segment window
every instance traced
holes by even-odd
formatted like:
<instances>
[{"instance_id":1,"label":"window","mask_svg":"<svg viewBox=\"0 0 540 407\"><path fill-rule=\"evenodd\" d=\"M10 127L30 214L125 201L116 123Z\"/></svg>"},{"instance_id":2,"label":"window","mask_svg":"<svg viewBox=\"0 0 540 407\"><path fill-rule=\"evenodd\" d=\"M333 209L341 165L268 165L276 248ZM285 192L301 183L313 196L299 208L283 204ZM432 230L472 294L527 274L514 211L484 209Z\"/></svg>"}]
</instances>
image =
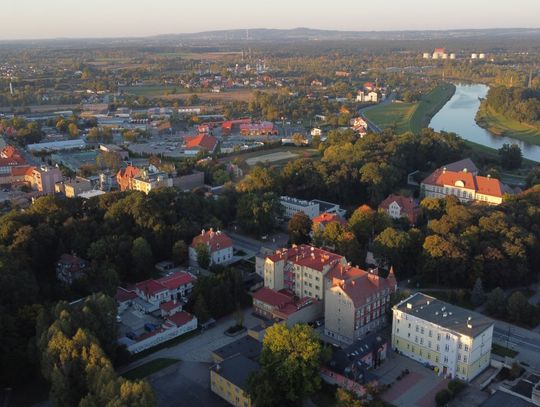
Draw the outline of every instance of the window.
<instances>
[{"instance_id":1,"label":"window","mask_svg":"<svg viewBox=\"0 0 540 407\"><path fill-rule=\"evenodd\" d=\"M416 332L419 332L419 327L420 326L416 325Z\"/></svg>"},{"instance_id":2,"label":"window","mask_svg":"<svg viewBox=\"0 0 540 407\"><path fill-rule=\"evenodd\" d=\"M446 355L444 358L444 363L448 363L448 358Z\"/></svg>"},{"instance_id":3,"label":"window","mask_svg":"<svg viewBox=\"0 0 540 407\"><path fill-rule=\"evenodd\" d=\"M447 341L450 340L450 334L447 333L446 335L446 339Z\"/></svg>"},{"instance_id":4,"label":"window","mask_svg":"<svg viewBox=\"0 0 540 407\"><path fill-rule=\"evenodd\" d=\"M424 329L422 326L420 332L421 330L421 334L424 334Z\"/></svg>"},{"instance_id":5,"label":"window","mask_svg":"<svg viewBox=\"0 0 540 407\"><path fill-rule=\"evenodd\" d=\"M461 349L462 349L462 343L459 343L458 348Z\"/></svg>"},{"instance_id":6,"label":"window","mask_svg":"<svg viewBox=\"0 0 540 407\"><path fill-rule=\"evenodd\" d=\"M431 341L428 341L428 347L431 348Z\"/></svg>"},{"instance_id":7,"label":"window","mask_svg":"<svg viewBox=\"0 0 540 407\"><path fill-rule=\"evenodd\" d=\"M467 363L467 356L464 355L463 358L463 362L466 363Z\"/></svg>"},{"instance_id":8,"label":"window","mask_svg":"<svg viewBox=\"0 0 540 407\"><path fill-rule=\"evenodd\" d=\"M428 335L431 339L432 336L432 332L433 331L429 330Z\"/></svg>"},{"instance_id":9,"label":"window","mask_svg":"<svg viewBox=\"0 0 540 407\"><path fill-rule=\"evenodd\" d=\"M458 355L457 360L460 361L461 361L461 354L458 353Z\"/></svg>"},{"instance_id":10,"label":"window","mask_svg":"<svg viewBox=\"0 0 540 407\"><path fill-rule=\"evenodd\" d=\"M467 352L469 349L468 345L465 345L464 348L465 351Z\"/></svg>"},{"instance_id":11,"label":"window","mask_svg":"<svg viewBox=\"0 0 540 407\"><path fill-rule=\"evenodd\" d=\"M449 350L449 346L447 343L445 346L445 351L448 352Z\"/></svg>"},{"instance_id":12,"label":"window","mask_svg":"<svg viewBox=\"0 0 540 407\"><path fill-rule=\"evenodd\" d=\"M439 332L437 335L437 340L440 341L441 340L441 336Z\"/></svg>"},{"instance_id":13,"label":"window","mask_svg":"<svg viewBox=\"0 0 540 407\"><path fill-rule=\"evenodd\" d=\"M420 343L422 346L423 342L423 338L420 338Z\"/></svg>"},{"instance_id":14,"label":"window","mask_svg":"<svg viewBox=\"0 0 540 407\"><path fill-rule=\"evenodd\" d=\"M418 336L415 336L415 343L418 343Z\"/></svg>"},{"instance_id":15,"label":"window","mask_svg":"<svg viewBox=\"0 0 540 407\"><path fill-rule=\"evenodd\" d=\"M441 346L437 345L436 350L439 351L440 351L440 347Z\"/></svg>"}]
</instances>

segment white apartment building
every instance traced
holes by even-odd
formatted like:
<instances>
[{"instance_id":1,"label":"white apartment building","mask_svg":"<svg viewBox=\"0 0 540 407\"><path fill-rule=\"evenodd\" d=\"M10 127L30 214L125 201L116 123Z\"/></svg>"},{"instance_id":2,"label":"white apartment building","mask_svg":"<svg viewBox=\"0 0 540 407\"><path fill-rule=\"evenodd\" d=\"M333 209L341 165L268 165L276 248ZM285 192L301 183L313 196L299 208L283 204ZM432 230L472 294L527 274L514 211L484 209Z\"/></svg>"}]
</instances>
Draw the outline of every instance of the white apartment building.
<instances>
[{"instance_id":1,"label":"white apartment building","mask_svg":"<svg viewBox=\"0 0 540 407\"><path fill-rule=\"evenodd\" d=\"M297 212L302 212L306 214L310 219L312 219L320 214L319 203L311 201L308 201L286 196L281 196L280 201L281 205L283 209L284 217L288 219L292 218Z\"/></svg>"},{"instance_id":2,"label":"white apartment building","mask_svg":"<svg viewBox=\"0 0 540 407\"><path fill-rule=\"evenodd\" d=\"M444 302L421 293L416 293L393 307L392 340L392 348L400 353L417 361L434 367L437 373L448 377L457 378L469 382L482 372L490 364L493 330L494 324L492 320L482 315Z\"/></svg>"}]
</instances>

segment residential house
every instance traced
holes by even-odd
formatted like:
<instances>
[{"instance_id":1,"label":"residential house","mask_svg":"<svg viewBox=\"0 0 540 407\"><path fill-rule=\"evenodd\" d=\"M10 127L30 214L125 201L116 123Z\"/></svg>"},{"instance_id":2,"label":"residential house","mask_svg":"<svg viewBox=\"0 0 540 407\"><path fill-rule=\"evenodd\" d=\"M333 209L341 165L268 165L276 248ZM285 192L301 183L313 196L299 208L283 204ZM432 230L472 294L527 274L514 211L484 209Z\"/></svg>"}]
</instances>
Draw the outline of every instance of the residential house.
<instances>
[{"instance_id":1,"label":"residential house","mask_svg":"<svg viewBox=\"0 0 540 407\"><path fill-rule=\"evenodd\" d=\"M210 371L210 385L213 392L234 406L239 407L252 407L252 402L247 391L247 381L251 374L259 370L260 365L242 354L239 354L214 365Z\"/></svg>"},{"instance_id":2,"label":"residential house","mask_svg":"<svg viewBox=\"0 0 540 407\"><path fill-rule=\"evenodd\" d=\"M285 291L276 291L266 287L262 287L252 295L253 299L253 313L267 319L285 323L290 326L299 323L306 323L314 320L322 316L322 302L311 297L307 297L296 299L293 293Z\"/></svg>"},{"instance_id":3,"label":"residential house","mask_svg":"<svg viewBox=\"0 0 540 407\"><path fill-rule=\"evenodd\" d=\"M131 189L143 192L147 194L152 190L159 188L172 187L173 185L173 180L167 173L157 170L157 168L150 166L148 170L144 170L139 172L136 176L132 178L131 183Z\"/></svg>"},{"instance_id":4,"label":"residential house","mask_svg":"<svg viewBox=\"0 0 540 407\"><path fill-rule=\"evenodd\" d=\"M415 293L393 307L392 342L392 348L396 351L423 364L433 367L436 372L446 377L456 378L469 382L476 377L490 365L494 323L491 319L470 310L446 303L435 298L421 293Z\"/></svg>"},{"instance_id":5,"label":"residential house","mask_svg":"<svg viewBox=\"0 0 540 407\"><path fill-rule=\"evenodd\" d=\"M189 259L192 266L198 265L197 260L197 249L198 245L202 244L207 246L210 256L210 265L217 264L227 264L233 259L233 243L230 237L220 231L215 231L211 228L210 230L206 231L203 229L200 234L194 237L189 248Z\"/></svg>"},{"instance_id":6,"label":"residential house","mask_svg":"<svg viewBox=\"0 0 540 407\"><path fill-rule=\"evenodd\" d=\"M347 224L346 220L336 213L330 213L324 212L316 217L312 219L312 227L313 231L324 230L326 226L330 223L336 222L342 225L342 226L346 226Z\"/></svg>"},{"instance_id":7,"label":"residential house","mask_svg":"<svg viewBox=\"0 0 540 407\"><path fill-rule=\"evenodd\" d=\"M218 144L218 140L213 136L209 134L200 134L196 136L185 136L184 139L185 146L184 147L184 154L194 156L198 154L199 152L212 153L215 151Z\"/></svg>"},{"instance_id":8,"label":"residential house","mask_svg":"<svg viewBox=\"0 0 540 407\"><path fill-rule=\"evenodd\" d=\"M141 173L141 169L130 165L125 168L120 169L116 176L117 183L119 187L120 191L124 191L133 189L133 179Z\"/></svg>"},{"instance_id":9,"label":"residential house","mask_svg":"<svg viewBox=\"0 0 540 407\"><path fill-rule=\"evenodd\" d=\"M352 343L369 333L377 331L386 324L386 314L390 309L390 295L397 290L397 283L392 269L386 279L379 276L377 269L366 271L349 265L339 264L325 275L325 334L341 342Z\"/></svg>"},{"instance_id":10,"label":"residential house","mask_svg":"<svg viewBox=\"0 0 540 407\"><path fill-rule=\"evenodd\" d=\"M56 275L57 279L70 286L77 280L81 278L86 276L89 265L87 261L80 258L74 255L68 254L63 254L60 258L56 264Z\"/></svg>"},{"instance_id":11,"label":"residential house","mask_svg":"<svg viewBox=\"0 0 540 407\"><path fill-rule=\"evenodd\" d=\"M418 201L413 198L395 194L390 194L379 206L379 210L381 210L388 214L391 218L395 219L406 218L411 225L416 225L420 209Z\"/></svg>"}]
</instances>

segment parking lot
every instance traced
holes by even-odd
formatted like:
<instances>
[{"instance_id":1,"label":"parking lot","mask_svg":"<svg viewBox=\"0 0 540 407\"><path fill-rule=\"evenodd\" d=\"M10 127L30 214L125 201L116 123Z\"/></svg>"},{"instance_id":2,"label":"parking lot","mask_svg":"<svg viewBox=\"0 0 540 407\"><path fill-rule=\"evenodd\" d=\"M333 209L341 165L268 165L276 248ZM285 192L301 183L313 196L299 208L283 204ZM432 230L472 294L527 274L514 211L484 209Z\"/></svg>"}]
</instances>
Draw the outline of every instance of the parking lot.
<instances>
[{"instance_id":1,"label":"parking lot","mask_svg":"<svg viewBox=\"0 0 540 407\"><path fill-rule=\"evenodd\" d=\"M145 332L144 324L148 323L160 326L163 322L149 314L144 314L137 310L131 307L121 314L121 322L119 325L119 337L124 337L126 333L131 332L138 336Z\"/></svg>"},{"instance_id":2,"label":"parking lot","mask_svg":"<svg viewBox=\"0 0 540 407\"><path fill-rule=\"evenodd\" d=\"M449 380L438 376L435 372L427 368L415 361L395 353L390 353L388 357L381 367L372 372L380 377L380 383L385 384L391 384L391 388L382 394L382 399L396 406L404 406L431 407L436 405L435 400L435 394L442 389L447 387ZM396 379L405 369L409 369L409 374L405 375L400 381Z\"/></svg>"}]
</instances>

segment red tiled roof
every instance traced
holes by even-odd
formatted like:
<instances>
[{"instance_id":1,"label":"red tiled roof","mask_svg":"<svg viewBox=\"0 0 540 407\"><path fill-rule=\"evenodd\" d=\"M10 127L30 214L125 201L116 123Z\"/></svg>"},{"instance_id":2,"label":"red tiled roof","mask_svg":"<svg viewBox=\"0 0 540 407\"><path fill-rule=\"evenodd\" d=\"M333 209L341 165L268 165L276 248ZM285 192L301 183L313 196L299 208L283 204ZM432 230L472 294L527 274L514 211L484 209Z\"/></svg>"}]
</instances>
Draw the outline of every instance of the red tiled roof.
<instances>
[{"instance_id":1,"label":"red tiled roof","mask_svg":"<svg viewBox=\"0 0 540 407\"><path fill-rule=\"evenodd\" d=\"M390 194L379 206L379 208L388 211L389 207L392 203L396 202L403 212L407 217L412 224L415 224L417 215L419 209L418 204L413 198L405 197L400 195Z\"/></svg>"},{"instance_id":2,"label":"red tiled roof","mask_svg":"<svg viewBox=\"0 0 540 407\"><path fill-rule=\"evenodd\" d=\"M474 190L478 193L491 196L502 197L502 185L499 180L493 178L478 176L474 176L472 173L463 171L458 172L445 170L446 169L438 169L421 182L425 184L440 186L448 186L455 187L457 183L461 183L465 186L459 188L464 188Z\"/></svg>"},{"instance_id":3,"label":"red tiled roof","mask_svg":"<svg viewBox=\"0 0 540 407\"><path fill-rule=\"evenodd\" d=\"M312 219L313 224L320 224L325 225L331 222L337 222L343 225L346 225L347 223L342 217L335 213L329 213L325 212Z\"/></svg>"},{"instance_id":4,"label":"red tiled roof","mask_svg":"<svg viewBox=\"0 0 540 407\"><path fill-rule=\"evenodd\" d=\"M32 167L26 166L20 166L18 167L13 167L11 170L11 175L14 176L23 176L28 174L29 170L32 170Z\"/></svg>"},{"instance_id":5,"label":"red tiled roof","mask_svg":"<svg viewBox=\"0 0 540 407\"><path fill-rule=\"evenodd\" d=\"M274 262L282 260L286 260L296 264L320 271L323 271L324 266L339 263L343 258L343 256L318 248L303 244L289 249L282 249L277 251L273 255L266 257Z\"/></svg>"},{"instance_id":6,"label":"red tiled roof","mask_svg":"<svg viewBox=\"0 0 540 407\"><path fill-rule=\"evenodd\" d=\"M184 325L193 319L193 315L190 314L184 311L182 311L170 316L166 319L178 327Z\"/></svg>"},{"instance_id":7,"label":"red tiled roof","mask_svg":"<svg viewBox=\"0 0 540 407\"><path fill-rule=\"evenodd\" d=\"M176 272L169 276L163 277L156 281L161 284L170 290L175 289L194 281L196 279L188 273L180 271L181 272Z\"/></svg>"},{"instance_id":8,"label":"red tiled roof","mask_svg":"<svg viewBox=\"0 0 540 407\"><path fill-rule=\"evenodd\" d=\"M319 302L315 299L310 297L304 297L295 303L291 301L280 308L274 311L275 315L284 319L285 319L298 311L303 308L307 306Z\"/></svg>"},{"instance_id":9,"label":"red tiled roof","mask_svg":"<svg viewBox=\"0 0 540 407\"><path fill-rule=\"evenodd\" d=\"M182 303L178 301L172 300L164 303L162 303L160 305L160 309L161 309L168 312L176 308L180 308L182 307Z\"/></svg>"},{"instance_id":10,"label":"red tiled roof","mask_svg":"<svg viewBox=\"0 0 540 407\"><path fill-rule=\"evenodd\" d=\"M338 273L343 272L343 274L339 275L334 274L333 286L339 286L344 292L353 302L356 308L365 304L368 297L375 295L385 289L394 290L393 279L385 279L379 276L375 273L368 272L355 267L348 266L337 269Z\"/></svg>"},{"instance_id":11,"label":"red tiled roof","mask_svg":"<svg viewBox=\"0 0 540 407\"><path fill-rule=\"evenodd\" d=\"M195 248L201 243L209 246L210 252L214 252L225 248L232 247L233 243L231 239L224 233L220 231L215 232L211 229L208 231L202 231L202 233L194 237L190 247Z\"/></svg>"},{"instance_id":12,"label":"red tiled roof","mask_svg":"<svg viewBox=\"0 0 540 407\"><path fill-rule=\"evenodd\" d=\"M292 301L291 297L287 295L277 291L271 289L267 287L263 287L257 291L252 295L254 300L257 300L273 307L281 307Z\"/></svg>"},{"instance_id":13,"label":"red tiled roof","mask_svg":"<svg viewBox=\"0 0 540 407\"><path fill-rule=\"evenodd\" d=\"M134 299L138 297L136 293L132 291L124 289L125 288L119 287L118 286L115 296L115 300L119 302L123 302Z\"/></svg>"},{"instance_id":14,"label":"red tiled roof","mask_svg":"<svg viewBox=\"0 0 540 407\"><path fill-rule=\"evenodd\" d=\"M155 280L150 279L138 283L134 286L146 295L149 296L155 295L157 293L162 292L167 290L167 288Z\"/></svg>"},{"instance_id":15,"label":"red tiled roof","mask_svg":"<svg viewBox=\"0 0 540 407\"><path fill-rule=\"evenodd\" d=\"M202 148L208 151L213 151L217 144L217 139L211 135L205 134L200 134L196 136L188 136L184 137L185 144L187 149Z\"/></svg>"}]
</instances>

